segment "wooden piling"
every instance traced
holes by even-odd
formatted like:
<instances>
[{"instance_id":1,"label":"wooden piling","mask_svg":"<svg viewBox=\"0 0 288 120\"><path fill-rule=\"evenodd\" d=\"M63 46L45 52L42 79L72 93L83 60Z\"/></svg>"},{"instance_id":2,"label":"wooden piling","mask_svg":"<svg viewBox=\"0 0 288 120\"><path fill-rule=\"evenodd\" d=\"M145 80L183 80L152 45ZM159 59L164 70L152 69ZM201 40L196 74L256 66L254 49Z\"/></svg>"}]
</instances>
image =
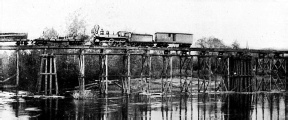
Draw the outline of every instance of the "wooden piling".
<instances>
[{"instance_id":1,"label":"wooden piling","mask_svg":"<svg viewBox=\"0 0 288 120\"><path fill-rule=\"evenodd\" d=\"M108 55L105 55L105 79L106 77L105 82L105 94L108 94Z\"/></svg>"},{"instance_id":2,"label":"wooden piling","mask_svg":"<svg viewBox=\"0 0 288 120\"><path fill-rule=\"evenodd\" d=\"M161 76L161 91L164 92L164 77L163 79L164 75L166 75L165 70L166 67L165 56L162 56L162 72L160 76Z\"/></svg>"},{"instance_id":3,"label":"wooden piling","mask_svg":"<svg viewBox=\"0 0 288 120\"><path fill-rule=\"evenodd\" d=\"M44 57L45 61L45 66L44 70L45 68L45 73L47 73L48 66L47 68L48 64L47 55L45 59ZM45 92L44 90L46 96L47 94L47 75L45 75Z\"/></svg>"},{"instance_id":4,"label":"wooden piling","mask_svg":"<svg viewBox=\"0 0 288 120\"><path fill-rule=\"evenodd\" d=\"M227 61L227 83L228 81L227 88L229 92L231 90L230 85L230 58L228 56Z\"/></svg>"},{"instance_id":5,"label":"wooden piling","mask_svg":"<svg viewBox=\"0 0 288 120\"><path fill-rule=\"evenodd\" d=\"M49 55L48 60L49 64L49 68L48 73L49 71L49 77L48 75L49 79L49 94L52 95L52 74L51 76L52 70L52 59Z\"/></svg>"},{"instance_id":6,"label":"wooden piling","mask_svg":"<svg viewBox=\"0 0 288 120\"><path fill-rule=\"evenodd\" d=\"M37 92L40 93L41 89L42 75L41 74L43 71L44 60L42 57L40 65L40 70L39 71L37 83L38 83L37 86L38 87Z\"/></svg>"},{"instance_id":7,"label":"wooden piling","mask_svg":"<svg viewBox=\"0 0 288 120\"><path fill-rule=\"evenodd\" d=\"M56 95L60 94L59 93L58 89L58 85L57 72L56 59L55 57L53 60L54 64L54 68L53 66L54 70L55 76L55 83ZM52 85L52 84L51 83L51 85ZM58 100L57 101L58 103Z\"/></svg>"},{"instance_id":8,"label":"wooden piling","mask_svg":"<svg viewBox=\"0 0 288 120\"><path fill-rule=\"evenodd\" d=\"M150 93L151 84L152 76L152 57L150 55L150 50L149 53L145 55L148 55L149 62L148 65L149 63L148 68L149 66L148 70L149 68L149 74L148 87L148 92Z\"/></svg>"},{"instance_id":9,"label":"wooden piling","mask_svg":"<svg viewBox=\"0 0 288 120\"><path fill-rule=\"evenodd\" d=\"M79 92L80 90L82 94L85 90L85 60L84 51L82 50L80 50L80 53L78 57L79 57L79 69L80 73L79 78Z\"/></svg>"},{"instance_id":10,"label":"wooden piling","mask_svg":"<svg viewBox=\"0 0 288 120\"><path fill-rule=\"evenodd\" d=\"M180 71L179 69L180 77L179 75L180 79L180 92L183 92L183 88L184 90L183 86L184 88L182 81L182 56L179 56L179 62L180 66L179 67Z\"/></svg>"},{"instance_id":11,"label":"wooden piling","mask_svg":"<svg viewBox=\"0 0 288 120\"><path fill-rule=\"evenodd\" d=\"M168 88L169 88L169 92L171 92L172 87L173 73L173 56L170 56L170 80Z\"/></svg>"},{"instance_id":12,"label":"wooden piling","mask_svg":"<svg viewBox=\"0 0 288 120\"><path fill-rule=\"evenodd\" d=\"M191 52L189 52L189 54L191 57L190 67L191 71L191 79L189 84L191 84L190 88L190 92L194 91L193 90L192 86L193 82L193 78L194 64L193 66L194 62L193 56L191 56ZM192 109L192 108L191 107L191 109Z\"/></svg>"},{"instance_id":13,"label":"wooden piling","mask_svg":"<svg viewBox=\"0 0 288 120\"><path fill-rule=\"evenodd\" d=\"M200 91L200 65L201 61L200 63L200 57L199 59L200 56L197 57L198 67L198 72L197 70L198 76L198 82L197 87L199 93Z\"/></svg>"},{"instance_id":14,"label":"wooden piling","mask_svg":"<svg viewBox=\"0 0 288 120\"><path fill-rule=\"evenodd\" d=\"M131 92L131 58L130 60L131 57L129 51L127 51L127 60L128 62L127 69L128 83L127 94L130 94Z\"/></svg>"},{"instance_id":15,"label":"wooden piling","mask_svg":"<svg viewBox=\"0 0 288 120\"><path fill-rule=\"evenodd\" d=\"M20 72L19 71L19 50L17 50L16 53L16 84L17 88L19 84L19 76Z\"/></svg>"},{"instance_id":16,"label":"wooden piling","mask_svg":"<svg viewBox=\"0 0 288 120\"><path fill-rule=\"evenodd\" d=\"M269 87L270 90L269 91L273 90L272 89L272 66L273 58L271 59L269 59L269 69L270 73L269 76L269 85L270 89Z\"/></svg>"}]
</instances>

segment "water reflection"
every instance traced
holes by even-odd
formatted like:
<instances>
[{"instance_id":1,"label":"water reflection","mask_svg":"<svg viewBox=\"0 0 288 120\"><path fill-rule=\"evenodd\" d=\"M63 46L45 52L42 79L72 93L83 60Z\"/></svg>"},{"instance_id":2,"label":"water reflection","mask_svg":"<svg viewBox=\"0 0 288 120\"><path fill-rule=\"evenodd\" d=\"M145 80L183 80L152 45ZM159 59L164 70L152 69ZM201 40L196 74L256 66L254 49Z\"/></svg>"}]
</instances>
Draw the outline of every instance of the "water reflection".
<instances>
[{"instance_id":1,"label":"water reflection","mask_svg":"<svg viewBox=\"0 0 288 120\"><path fill-rule=\"evenodd\" d=\"M49 119L88 120L92 119L95 120L169 120L215 120L244 120L281 120L288 119L288 99L286 94L282 93L273 93L245 94L197 94L188 96L184 95L149 96L130 95L132 96L113 95L106 97L102 97L98 99L90 100L57 99L46 99L24 98L11 99L11 98L0 98L0 119Z\"/></svg>"}]
</instances>

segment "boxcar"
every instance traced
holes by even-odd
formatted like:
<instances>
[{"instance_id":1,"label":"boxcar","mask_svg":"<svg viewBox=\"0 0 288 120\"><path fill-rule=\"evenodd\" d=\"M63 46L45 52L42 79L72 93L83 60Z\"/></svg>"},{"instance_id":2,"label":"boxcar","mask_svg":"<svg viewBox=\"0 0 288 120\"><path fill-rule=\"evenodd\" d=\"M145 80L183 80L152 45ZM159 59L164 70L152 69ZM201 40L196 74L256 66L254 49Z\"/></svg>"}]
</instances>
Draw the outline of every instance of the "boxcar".
<instances>
[{"instance_id":1,"label":"boxcar","mask_svg":"<svg viewBox=\"0 0 288 120\"><path fill-rule=\"evenodd\" d=\"M181 47L190 47L192 45L193 39L193 34L185 33L172 33L160 32L156 32L155 35L155 43L157 43L157 46L160 47L166 47L170 44L178 44L180 48Z\"/></svg>"},{"instance_id":2,"label":"boxcar","mask_svg":"<svg viewBox=\"0 0 288 120\"><path fill-rule=\"evenodd\" d=\"M129 44L132 46L152 46L154 45L153 40L153 35L147 34L141 34L131 33L129 40Z\"/></svg>"}]
</instances>

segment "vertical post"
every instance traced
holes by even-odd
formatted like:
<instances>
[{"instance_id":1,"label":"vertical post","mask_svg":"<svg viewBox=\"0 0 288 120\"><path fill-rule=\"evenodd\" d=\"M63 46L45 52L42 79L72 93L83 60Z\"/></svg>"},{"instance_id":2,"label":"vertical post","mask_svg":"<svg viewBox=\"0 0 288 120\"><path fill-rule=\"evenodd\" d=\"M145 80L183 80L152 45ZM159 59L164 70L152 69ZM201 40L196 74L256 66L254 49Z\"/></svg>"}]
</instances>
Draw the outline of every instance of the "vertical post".
<instances>
[{"instance_id":1,"label":"vertical post","mask_svg":"<svg viewBox=\"0 0 288 120\"><path fill-rule=\"evenodd\" d=\"M84 53L82 53L82 85L83 85L83 88L82 89L84 91L85 90L85 56ZM83 51L84 52L84 51Z\"/></svg>"},{"instance_id":2,"label":"vertical post","mask_svg":"<svg viewBox=\"0 0 288 120\"><path fill-rule=\"evenodd\" d=\"M17 69L16 74L17 75L16 78L16 96L18 96L18 92L19 80L19 50L17 50L16 53L16 65Z\"/></svg>"},{"instance_id":3,"label":"vertical post","mask_svg":"<svg viewBox=\"0 0 288 120\"><path fill-rule=\"evenodd\" d=\"M287 58L283 59L285 60L285 79L286 77L285 81L286 85L286 89L285 89L287 92L288 88L288 59Z\"/></svg>"},{"instance_id":4,"label":"vertical post","mask_svg":"<svg viewBox=\"0 0 288 120\"><path fill-rule=\"evenodd\" d=\"M16 74L17 75L16 78L16 85L18 88L19 82L19 50L17 50L16 53L16 65L17 69Z\"/></svg>"},{"instance_id":5,"label":"vertical post","mask_svg":"<svg viewBox=\"0 0 288 120\"><path fill-rule=\"evenodd\" d=\"M193 75L194 67L193 63L194 65L194 60L192 54L191 56L191 51L189 51L189 54L191 58L190 66L191 72L191 79L190 84L194 83L193 82ZM192 86L190 86L190 92L192 92ZM192 105L192 104L191 103L191 105Z\"/></svg>"},{"instance_id":6,"label":"vertical post","mask_svg":"<svg viewBox=\"0 0 288 120\"><path fill-rule=\"evenodd\" d=\"M105 90L106 89L105 86L106 88L105 84L106 86L105 81L105 74L106 76L105 69L105 65L106 67L105 62L105 55L106 57L104 50L102 49L99 51L103 54L100 56L101 60L101 82L100 80L101 86L101 93L104 93L105 95Z\"/></svg>"},{"instance_id":7,"label":"vertical post","mask_svg":"<svg viewBox=\"0 0 288 120\"><path fill-rule=\"evenodd\" d=\"M228 84L227 85L228 91L230 91L230 68L229 70L230 66L230 58L228 56L227 61L227 80Z\"/></svg>"},{"instance_id":8,"label":"vertical post","mask_svg":"<svg viewBox=\"0 0 288 120\"><path fill-rule=\"evenodd\" d=\"M173 75L173 56L170 56L170 77L169 88L169 92L171 92L172 83Z\"/></svg>"},{"instance_id":9,"label":"vertical post","mask_svg":"<svg viewBox=\"0 0 288 120\"><path fill-rule=\"evenodd\" d=\"M49 72L50 83L49 86L50 87L49 90L49 94L52 95L52 76L53 78L52 69L52 63L53 57L52 56L48 56L50 57L48 58L50 63Z\"/></svg>"},{"instance_id":10,"label":"vertical post","mask_svg":"<svg viewBox=\"0 0 288 120\"><path fill-rule=\"evenodd\" d=\"M58 95L58 83L57 74L57 70L56 59L57 58L53 57L54 66L53 69L54 67L55 79L55 83L56 95ZM58 104L58 99L57 102Z\"/></svg>"},{"instance_id":11,"label":"vertical post","mask_svg":"<svg viewBox=\"0 0 288 120\"><path fill-rule=\"evenodd\" d=\"M80 50L79 61L80 74L79 83L79 88L80 92L84 92L85 90L85 77L84 79L85 73L85 61L84 57L85 59L84 55L84 51L82 50Z\"/></svg>"},{"instance_id":12,"label":"vertical post","mask_svg":"<svg viewBox=\"0 0 288 120\"><path fill-rule=\"evenodd\" d=\"M201 56L197 56L198 68L197 72L198 76L197 74L198 78L198 85L197 83L198 94L200 91L200 67L203 67L201 66L200 66L200 62L201 64L199 57Z\"/></svg>"},{"instance_id":13,"label":"vertical post","mask_svg":"<svg viewBox=\"0 0 288 120\"><path fill-rule=\"evenodd\" d=\"M212 57L208 57L208 63L209 67L208 65L209 72L208 76L209 74L209 81L207 87L208 90L209 86L210 85L211 85L212 80L211 76L212 78L212 72L211 65L211 61ZM210 87L210 91L211 93L211 89ZM216 84L215 85L216 87Z\"/></svg>"},{"instance_id":14,"label":"vertical post","mask_svg":"<svg viewBox=\"0 0 288 120\"><path fill-rule=\"evenodd\" d=\"M105 68L106 66L105 71L105 79L106 77L105 82L105 94L108 94L108 55L105 55Z\"/></svg>"},{"instance_id":15,"label":"vertical post","mask_svg":"<svg viewBox=\"0 0 288 120\"><path fill-rule=\"evenodd\" d=\"M45 94L46 96L47 94L47 73L46 75L47 71L48 67L47 68L48 64L47 55L45 55L45 68L44 66L45 72L45 92L44 90Z\"/></svg>"},{"instance_id":16,"label":"vertical post","mask_svg":"<svg viewBox=\"0 0 288 120\"><path fill-rule=\"evenodd\" d=\"M152 57L150 55L150 50L148 54L149 62L149 78L150 78L148 82L148 90L150 94L151 81L152 79Z\"/></svg>"},{"instance_id":17,"label":"vertical post","mask_svg":"<svg viewBox=\"0 0 288 120\"><path fill-rule=\"evenodd\" d=\"M127 67L128 74L127 72L128 78L128 85L127 94L130 94L131 90L130 92L131 86L130 87L131 81L131 73L130 68L131 70L131 65L130 56L131 58L129 51L127 51L127 55L128 67L127 65L128 69Z\"/></svg>"},{"instance_id":18,"label":"vertical post","mask_svg":"<svg viewBox=\"0 0 288 120\"><path fill-rule=\"evenodd\" d=\"M270 88L270 92L272 89L272 63L274 59L275 58L273 58L269 60L270 62L269 63L270 75L269 79L270 85L269 84Z\"/></svg>"},{"instance_id":19,"label":"vertical post","mask_svg":"<svg viewBox=\"0 0 288 120\"><path fill-rule=\"evenodd\" d=\"M164 80L163 81L164 74L166 74L165 71L166 65L165 60L165 56L162 56L162 74L160 75L161 77L161 91L164 92L164 82L163 84Z\"/></svg>"},{"instance_id":20,"label":"vertical post","mask_svg":"<svg viewBox=\"0 0 288 120\"><path fill-rule=\"evenodd\" d=\"M103 56L105 56L103 54L104 50L102 49L100 49L100 54L102 55L99 55L99 63L100 69L99 78L99 82L100 88L99 86L100 90L99 88L101 94L105 93L104 92L104 85L105 87L104 82L104 67L105 61L104 63L105 60Z\"/></svg>"},{"instance_id":21,"label":"vertical post","mask_svg":"<svg viewBox=\"0 0 288 120\"><path fill-rule=\"evenodd\" d=\"M180 76L179 76L180 77L180 92L183 92L184 91L184 87L182 82L182 57L181 56L179 56L179 59L180 59L179 63L180 63L179 69L181 69L179 70ZM183 53L181 55L184 54ZM183 52L183 51L182 51Z\"/></svg>"},{"instance_id":22,"label":"vertical post","mask_svg":"<svg viewBox=\"0 0 288 120\"><path fill-rule=\"evenodd\" d=\"M40 93L41 89L42 76L42 72L44 63L43 55L41 58L40 69L38 77L38 88L37 92Z\"/></svg>"}]
</instances>

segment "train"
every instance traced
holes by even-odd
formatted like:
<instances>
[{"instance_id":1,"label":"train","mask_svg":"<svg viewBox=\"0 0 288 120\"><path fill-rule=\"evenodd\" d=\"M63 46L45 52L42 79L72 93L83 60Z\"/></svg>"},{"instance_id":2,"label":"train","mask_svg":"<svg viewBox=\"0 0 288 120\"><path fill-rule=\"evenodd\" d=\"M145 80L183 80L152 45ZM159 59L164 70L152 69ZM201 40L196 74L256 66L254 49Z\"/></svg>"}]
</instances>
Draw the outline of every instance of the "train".
<instances>
[{"instance_id":1,"label":"train","mask_svg":"<svg viewBox=\"0 0 288 120\"><path fill-rule=\"evenodd\" d=\"M193 39L193 34L187 33L180 33L162 32L158 32L154 33L155 39L153 39L153 35L149 34L142 34L124 31L120 31L115 34L110 34L108 30L105 32L102 28L99 33L99 26L95 26L92 30L92 39L91 41L93 45L106 46L136 46L141 47L145 46L150 47L167 47L171 46L178 47L189 47L192 45Z\"/></svg>"},{"instance_id":2,"label":"train","mask_svg":"<svg viewBox=\"0 0 288 120\"><path fill-rule=\"evenodd\" d=\"M82 45L89 41L91 46L96 46L119 47L129 47L127 46L136 47L179 47L183 48L191 46L193 41L193 34L187 33L183 33L161 32L156 32L154 35L150 34L135 33L126 31L119 31L116 33L112 33L112 34L108 31L104 31L102 28L99 32L99 25L96 25L91 31L92 35L93 36L89 37L86 35L75 35L67 37L58 37L46 38L42 37L32 40L31 39L32 44L37 45L54 46L52 45L62 45L66 46L73 45ZM29 36L27 34L17 33L2 33L1 35L0 33L0 38L10 39L8 40L11 41L15 40L17 45L23 44L26 45L28 44L27 36ZM4 39L0 39L1 42Z\"/></svg>"},{"instance_id":3,"label":"train","mask_svg":"<svg viewBox=\"0 0 288 120\"><path fill-rule=\"evenodd\" d=\"M0 33L0 42L16 42L16 45L27 45L29 40L27 39L28 37L28 33Z\"/></svg>"}]
</instances>

